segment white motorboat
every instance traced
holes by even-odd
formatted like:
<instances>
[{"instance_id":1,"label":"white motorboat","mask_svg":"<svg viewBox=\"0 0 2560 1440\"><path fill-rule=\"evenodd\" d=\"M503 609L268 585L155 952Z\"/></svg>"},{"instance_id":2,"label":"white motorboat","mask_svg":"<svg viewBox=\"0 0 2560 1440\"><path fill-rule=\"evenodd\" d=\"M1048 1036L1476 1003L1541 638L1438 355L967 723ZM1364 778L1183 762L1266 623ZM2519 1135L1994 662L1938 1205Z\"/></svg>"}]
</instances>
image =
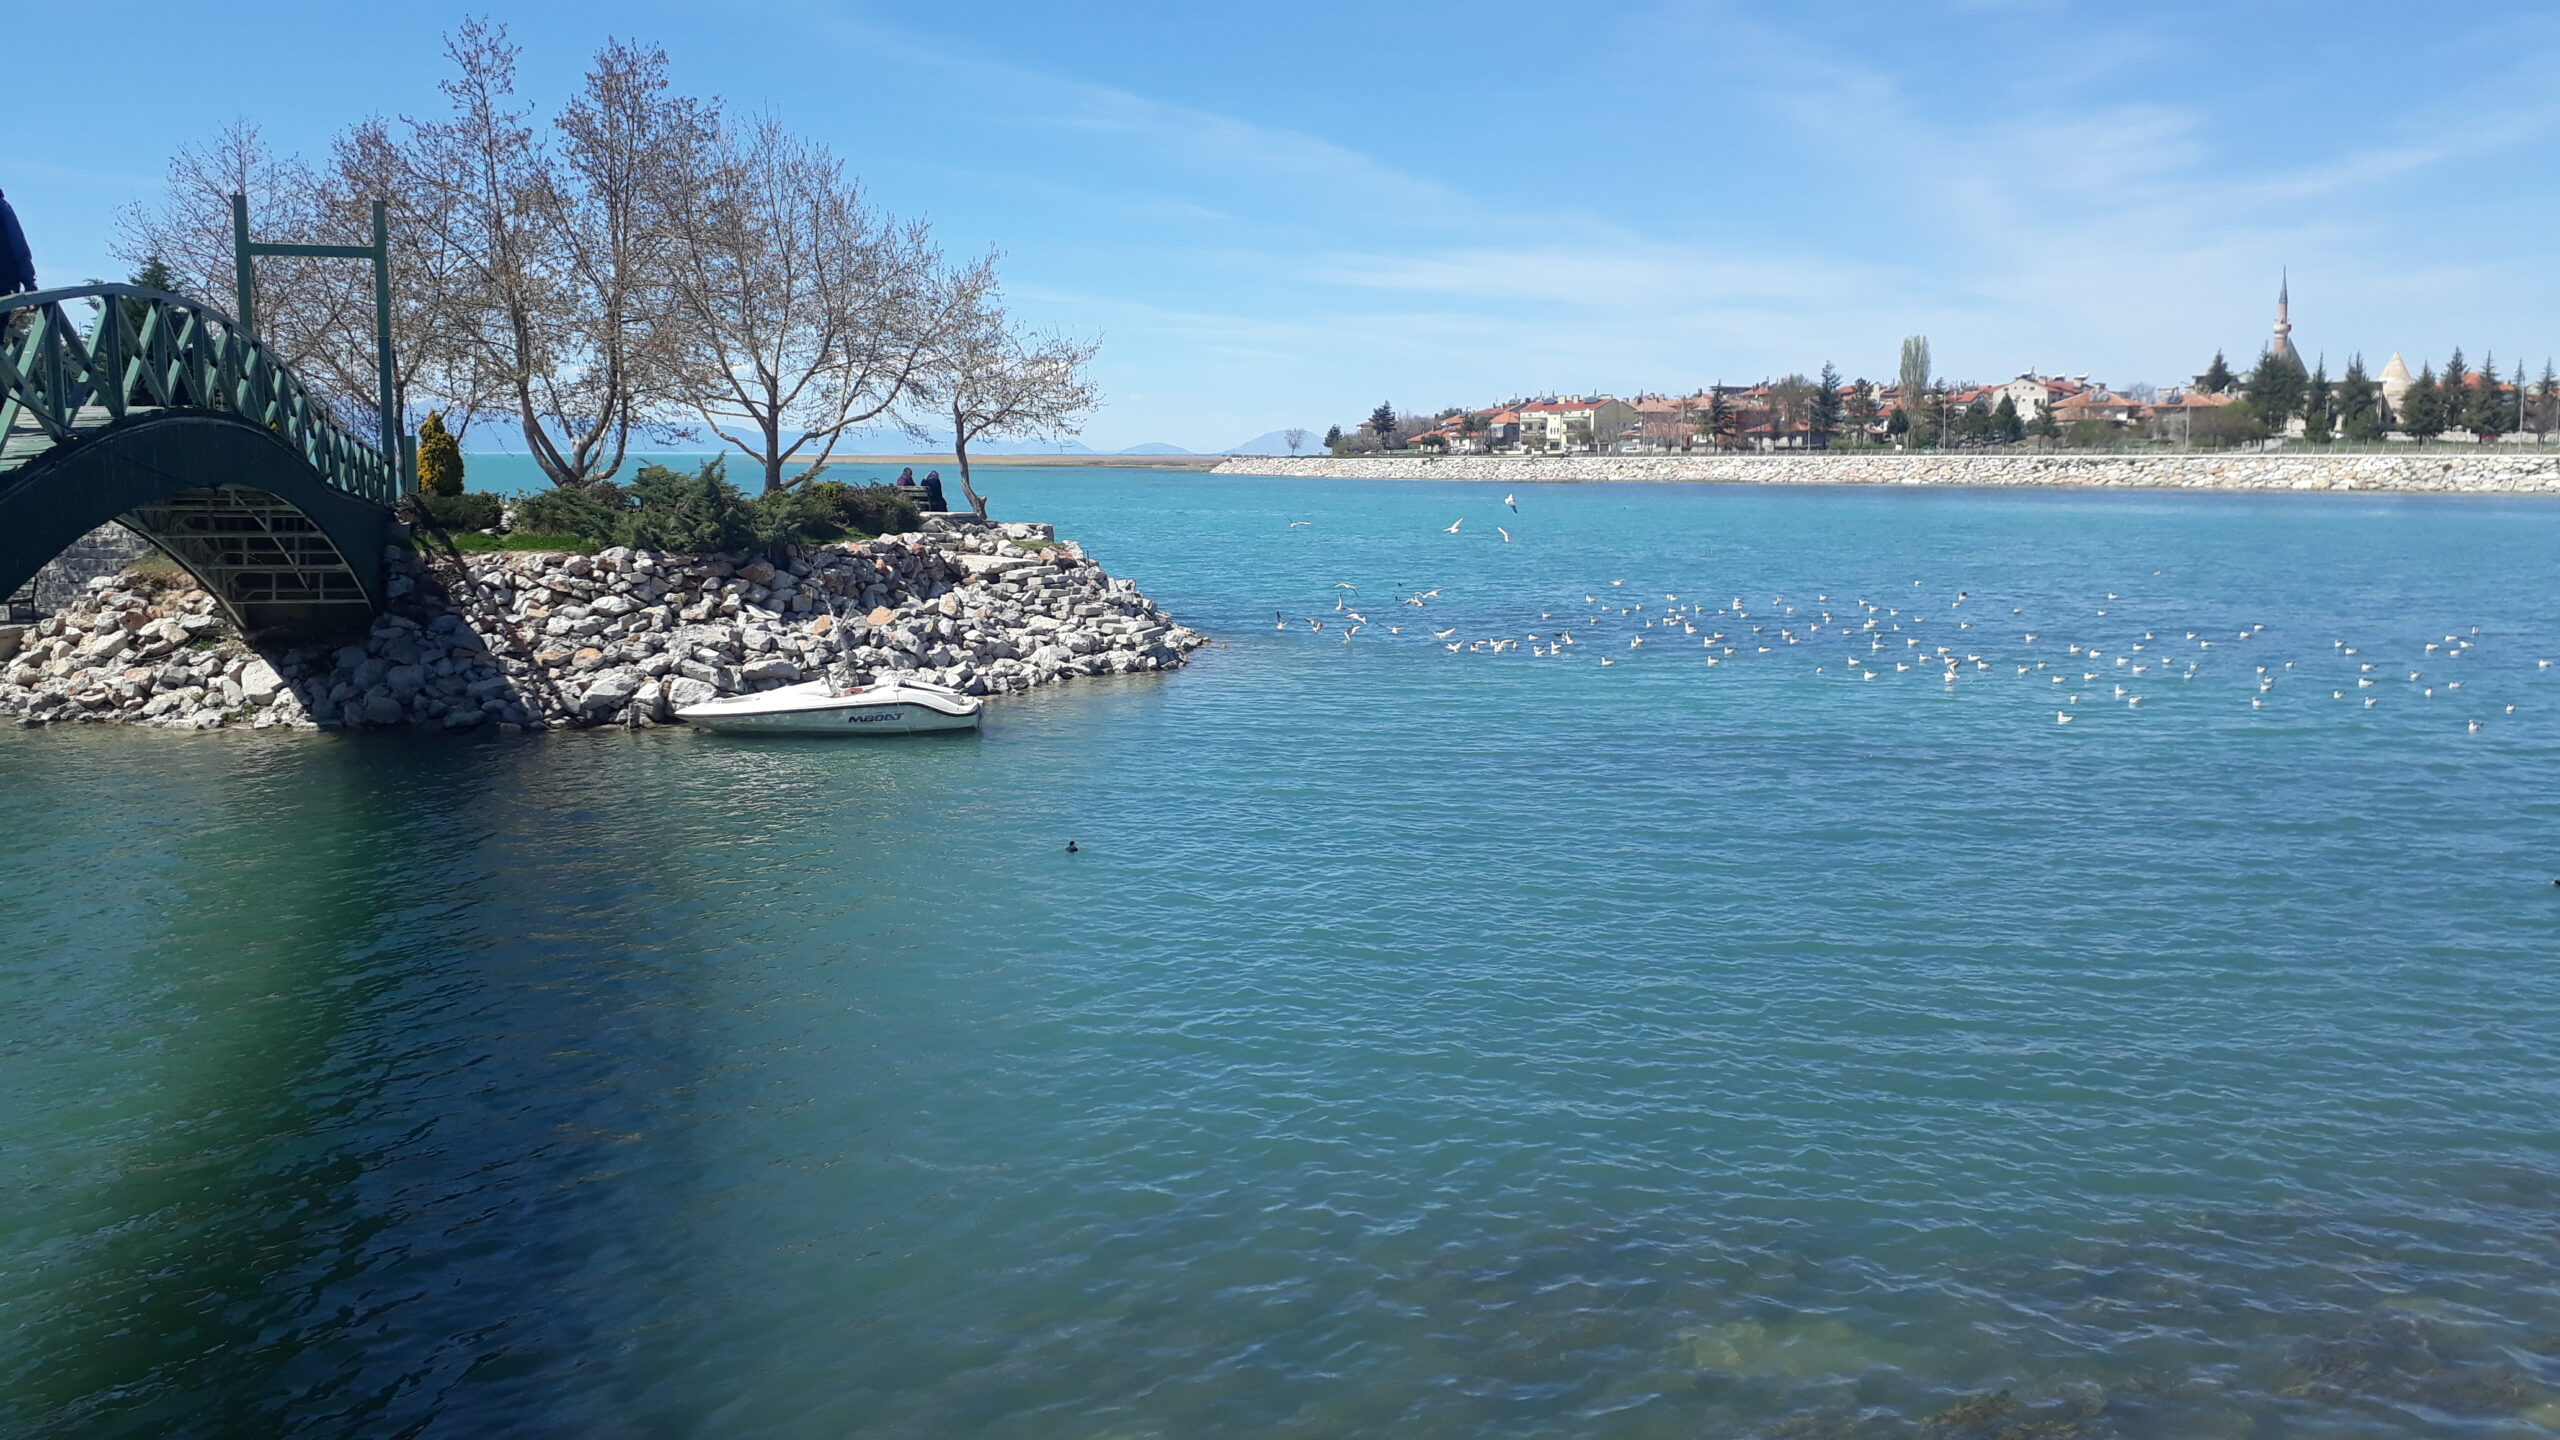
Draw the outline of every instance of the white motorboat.
<instances>
[{"instance_id":1,"label":"white motorboat","mask_svg":"<svg viewBox=\"0 0 2560 1440\"><path fill-rule=\"evenodd\" d=\"M850 687L823 679L700 703L676 711L676 717L691 725L718 733L763 734L898 735L977 728L981 720L982 702L955 690L892 677L870 686Z\"/></svg>"}]
</instances>

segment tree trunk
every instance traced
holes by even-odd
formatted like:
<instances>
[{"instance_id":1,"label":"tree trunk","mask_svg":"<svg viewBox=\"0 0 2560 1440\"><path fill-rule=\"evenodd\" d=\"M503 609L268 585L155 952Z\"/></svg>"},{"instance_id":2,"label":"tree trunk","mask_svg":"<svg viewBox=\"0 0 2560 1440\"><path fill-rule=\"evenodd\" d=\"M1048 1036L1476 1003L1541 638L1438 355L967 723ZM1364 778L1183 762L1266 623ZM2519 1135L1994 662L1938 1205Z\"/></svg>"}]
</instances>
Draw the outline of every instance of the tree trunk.
<instances>
[{"instance_id":1,"label":"tree trunk","mask_svg":"<svg viewBox=\"0 0 2560 1440\"><path fill-rule=\"evenodd\" d=\"M971 470L966 448L967 440L955 436L955 456L959 463L961 486L964 496L980 520L987 517L987 501L974 490L972 483Z\"/></svg>"},{"instance_id":2,"label":"tree trunk","mask_svg":"<svg viewBox=\"0 0 2560 1440\"><path fill-rule=\"evenodd\" d=\"M960 470L961 486L964 496L980 520L987 518L987 501L973 489L970 463L967 453L968 433L955 407L954 420L954 453Z\"/></svg>"}]
</instances>

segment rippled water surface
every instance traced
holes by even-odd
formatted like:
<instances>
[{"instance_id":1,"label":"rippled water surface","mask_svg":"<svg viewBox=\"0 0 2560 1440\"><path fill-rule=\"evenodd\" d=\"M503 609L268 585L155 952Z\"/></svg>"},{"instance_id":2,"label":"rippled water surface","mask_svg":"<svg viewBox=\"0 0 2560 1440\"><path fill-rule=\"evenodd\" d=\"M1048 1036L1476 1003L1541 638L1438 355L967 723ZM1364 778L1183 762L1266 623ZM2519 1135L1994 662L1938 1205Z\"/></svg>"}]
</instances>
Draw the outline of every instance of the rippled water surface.
<instances>
[{"instance_id":1,"label":"rippled water surface","mask_svg":"<svg viewBox=\"0 0 2560 1440\"><path fill-rule=\"evenodd\" d=\"M1564 486L1380 485L1095 472L992 473L998 513L1048 518L1222 645L1176 676L1088 683L999 706L978 738L752 745L673 731L488 739L12 731L2 735L0 1047L0 1433L39 1435L828 1436L2531 1436L2560 1426L2560 667L2560 505L2494 500Z\"/></svg>"}]
</instances>

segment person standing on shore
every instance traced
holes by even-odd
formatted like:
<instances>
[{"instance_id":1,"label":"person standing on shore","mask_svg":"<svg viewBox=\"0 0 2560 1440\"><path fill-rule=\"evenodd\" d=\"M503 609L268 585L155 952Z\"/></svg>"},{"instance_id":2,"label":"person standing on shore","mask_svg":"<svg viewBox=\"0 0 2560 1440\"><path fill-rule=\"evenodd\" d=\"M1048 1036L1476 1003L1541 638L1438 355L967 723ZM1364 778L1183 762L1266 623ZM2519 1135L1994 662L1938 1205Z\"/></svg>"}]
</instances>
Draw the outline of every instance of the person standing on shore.
<instances>
[{"instance_id":1,"label":"person standing on shore","mask_svg":"<svg viewBox=\"0 0 2560 1440\"><path fill-rule=\"evenodd\" d=\"M18 219L4 192L0 192L0 296L36 290L37 284L30 249Z\"/></svg>"}]
</instances>

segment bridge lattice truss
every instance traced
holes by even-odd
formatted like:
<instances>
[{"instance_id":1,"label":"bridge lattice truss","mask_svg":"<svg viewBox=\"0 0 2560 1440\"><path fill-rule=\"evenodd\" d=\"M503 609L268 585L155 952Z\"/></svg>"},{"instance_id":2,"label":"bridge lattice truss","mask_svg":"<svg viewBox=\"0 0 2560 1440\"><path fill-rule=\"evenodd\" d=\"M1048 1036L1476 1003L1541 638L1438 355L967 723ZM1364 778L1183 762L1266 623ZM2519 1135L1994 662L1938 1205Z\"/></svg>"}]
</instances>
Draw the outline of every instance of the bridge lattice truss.
<instances>
[{"instance_id":1,"label":"bridge lattice truss","mask_svg":"<svg viewBox=\"0 0 2560 1440\"><path fill-rule=\"evenodd\" d=\"M0 478L61 446L76 446L116 422L165 410L207 410L241 417L267 430L301 455L331 488L387 507L402 498L405 480L393 459L341 426L294 372L223 312L173 294L127 285L105 284L0 297ZM84 333L66 307L88 301L98 305L96 320Z\"/></svg>"}]
</instances>

